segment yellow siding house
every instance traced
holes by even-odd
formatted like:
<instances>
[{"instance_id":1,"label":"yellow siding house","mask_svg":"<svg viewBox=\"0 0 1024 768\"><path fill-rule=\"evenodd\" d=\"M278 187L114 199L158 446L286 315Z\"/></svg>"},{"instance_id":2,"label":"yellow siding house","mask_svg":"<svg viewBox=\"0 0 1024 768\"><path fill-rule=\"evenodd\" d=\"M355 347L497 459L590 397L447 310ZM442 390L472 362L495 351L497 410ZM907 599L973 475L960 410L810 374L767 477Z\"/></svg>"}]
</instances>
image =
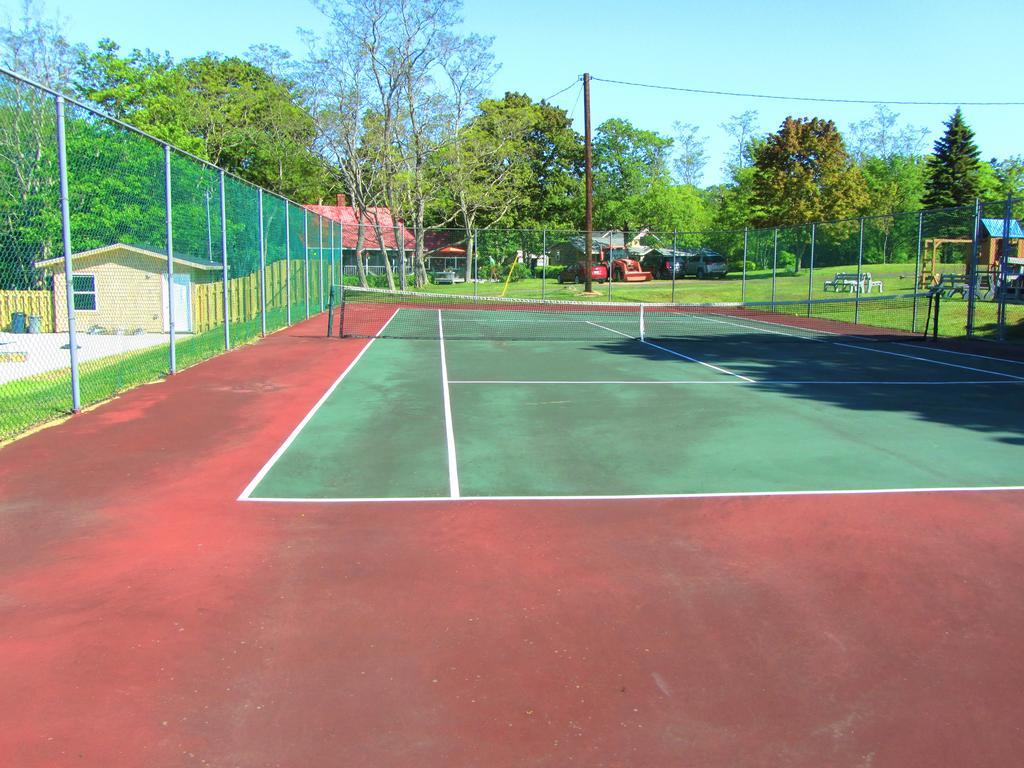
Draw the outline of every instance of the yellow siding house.
<instances>
[{"instance_id":1,"label":"yellow siding house","mask_svg":"<svg viewBox=\"0 0 1024 768\"><path fill-rule=\"evenodd\" d=\"M218 281L221 275L221 264L215 262L195 261L176 256L173 260L174 270L173 291L168 291L166 254L116 242L111 245L77 253L72 256L73 286L76 326L80 331L99 330L110 333L160 333L169 331L168 298L172 294L175 304L176 332L189 333L193 326L193 286ZM66 291L63 256L37 262L36 266L52 273L55 327L56 332L67 332Z\"/></svg>"}]
</instances>

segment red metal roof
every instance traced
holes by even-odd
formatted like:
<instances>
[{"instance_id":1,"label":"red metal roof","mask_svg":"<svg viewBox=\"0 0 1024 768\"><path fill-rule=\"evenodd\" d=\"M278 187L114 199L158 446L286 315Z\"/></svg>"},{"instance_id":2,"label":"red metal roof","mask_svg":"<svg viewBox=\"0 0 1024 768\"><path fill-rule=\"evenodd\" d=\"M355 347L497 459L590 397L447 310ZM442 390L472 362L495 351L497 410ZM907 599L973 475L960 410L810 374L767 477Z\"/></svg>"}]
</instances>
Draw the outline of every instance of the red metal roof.
<instances>
[{"instance_id":1,"label":"red metal roof","mask_svg":"<svg viewBox=\"0 0 1024 768\"><path fill-rule=\"evenodd\" d=\"M406 250L411 251L415 246L415 240L412 233L406 229L401 219L395 219L387 207L371 207L362 215L352 206L343 204L344 197L339 195L339 205L306 205L305 209L341 224L343 247L347 249L355 249L358 235L358 225L361 217L364 225L364 249L374 251L379 249L375 223L379 224L385 248L392 249L397 247L395 227L398 226L400 235L404 241Z\"/></svg>"}]
</instances>

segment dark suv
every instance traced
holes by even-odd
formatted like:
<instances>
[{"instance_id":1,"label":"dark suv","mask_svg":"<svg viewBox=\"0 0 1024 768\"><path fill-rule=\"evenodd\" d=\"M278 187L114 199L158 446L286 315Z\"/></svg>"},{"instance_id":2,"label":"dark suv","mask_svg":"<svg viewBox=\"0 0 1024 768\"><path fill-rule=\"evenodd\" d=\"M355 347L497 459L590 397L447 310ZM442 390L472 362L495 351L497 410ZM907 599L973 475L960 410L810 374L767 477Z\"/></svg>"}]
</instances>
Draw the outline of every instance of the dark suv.
<instances>
[{"instance_id":1,"label":"dark suv","mask_svg":"<svg viewBox=\"0 0 1024 768\"><path fill-rule=\"evenodd\" d=\"M719 279L725 277L728 271L727 263L724 256L708 249L702 249L698 251L687 255L683 265L683 275L694 275L699 279L714 277Z\"/></svg>"},{"instance_id":2,"label":"dark suv","mask_svg":"<svg viewBox=\"0 0 1024 768\"><path fill-rule=\"evenodd\" d=\"M695 254L680 250L663 249L665 250L654 250L645 255L640 262L643 270L651 272L655 278L664 279L671 279L675 272L675 277L680 278L684 275L683 269L686 258L694 256Z\"/></svg>"}]
</instances>

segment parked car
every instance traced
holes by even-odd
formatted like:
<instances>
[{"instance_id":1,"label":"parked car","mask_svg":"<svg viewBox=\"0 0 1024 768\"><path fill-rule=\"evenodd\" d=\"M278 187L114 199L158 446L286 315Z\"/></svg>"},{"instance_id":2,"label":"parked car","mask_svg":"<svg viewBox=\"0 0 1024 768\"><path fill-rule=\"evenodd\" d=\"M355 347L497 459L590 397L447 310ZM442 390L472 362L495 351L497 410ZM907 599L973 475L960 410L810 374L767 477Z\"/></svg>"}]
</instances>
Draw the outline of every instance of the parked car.
<instances>
[{"instance_id":1,"label":"parked car","mask_svg":"<svg viewBox=\"0 0 1024 768\"><path fill-rule=\"evenodd\" d=\"M581 261L570 265L559 274L557 279L559 283L585 283L586 267L585 262ZM608 281L608 270L606 264L598 261L591 262L591 280L602 283Z\"/></svg>"},{"instance_id":2,"label":"parked car","mask_svg":"<svg viewBox=\"0 0 1024 768\"><path fill-rule=\"evenodd\" d=\"M686 256L691 255L684 251L658 250L653 250L643 257L641 264L642 269L651 272L655 278L664 279L672 279L674 273L676 278L682 278L684 274L683 269Z\"/></svg>"},{"instance_id":3,"label":"parked car","mask_svg":"<svg viewBox=\"0 0 1024 768\"><path fill-rule=\"evenodd\" d=\"M725 277L728 271L727 263L724 256L708 249L701 249L695 253L687 254L683 267L683 275L694 275L699 279L713 277L721 279Z\"/></svg>"}]
</instances>

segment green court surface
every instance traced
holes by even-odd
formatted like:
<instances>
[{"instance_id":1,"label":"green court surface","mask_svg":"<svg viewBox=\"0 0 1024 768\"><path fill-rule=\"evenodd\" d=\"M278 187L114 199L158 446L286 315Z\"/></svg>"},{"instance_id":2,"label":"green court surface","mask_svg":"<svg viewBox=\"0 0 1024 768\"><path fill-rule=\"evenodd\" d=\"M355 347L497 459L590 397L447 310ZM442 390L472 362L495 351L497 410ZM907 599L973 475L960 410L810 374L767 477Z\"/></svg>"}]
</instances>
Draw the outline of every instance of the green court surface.
<instances>
[{"instance_id":1,"label":"green court surface","mask_svg":"<svg viewBox=\"0 0 1024 768\"><path fill-rule=\"evenodd\" d=\"M718 338L639 341L627 327L608 326L587 341L383 338L372 340L243 492L242 499L295 501L466 498L626 497L1021 487L1024 483L1024 364L946 351L921 341L875 343L854 337L804 338L746 319ZM392 319L412 318L417 323L446 321L439 312L404 307ZM327 339L324 353L334 354L344 342Z\"/></svg>"}]
</instances>

